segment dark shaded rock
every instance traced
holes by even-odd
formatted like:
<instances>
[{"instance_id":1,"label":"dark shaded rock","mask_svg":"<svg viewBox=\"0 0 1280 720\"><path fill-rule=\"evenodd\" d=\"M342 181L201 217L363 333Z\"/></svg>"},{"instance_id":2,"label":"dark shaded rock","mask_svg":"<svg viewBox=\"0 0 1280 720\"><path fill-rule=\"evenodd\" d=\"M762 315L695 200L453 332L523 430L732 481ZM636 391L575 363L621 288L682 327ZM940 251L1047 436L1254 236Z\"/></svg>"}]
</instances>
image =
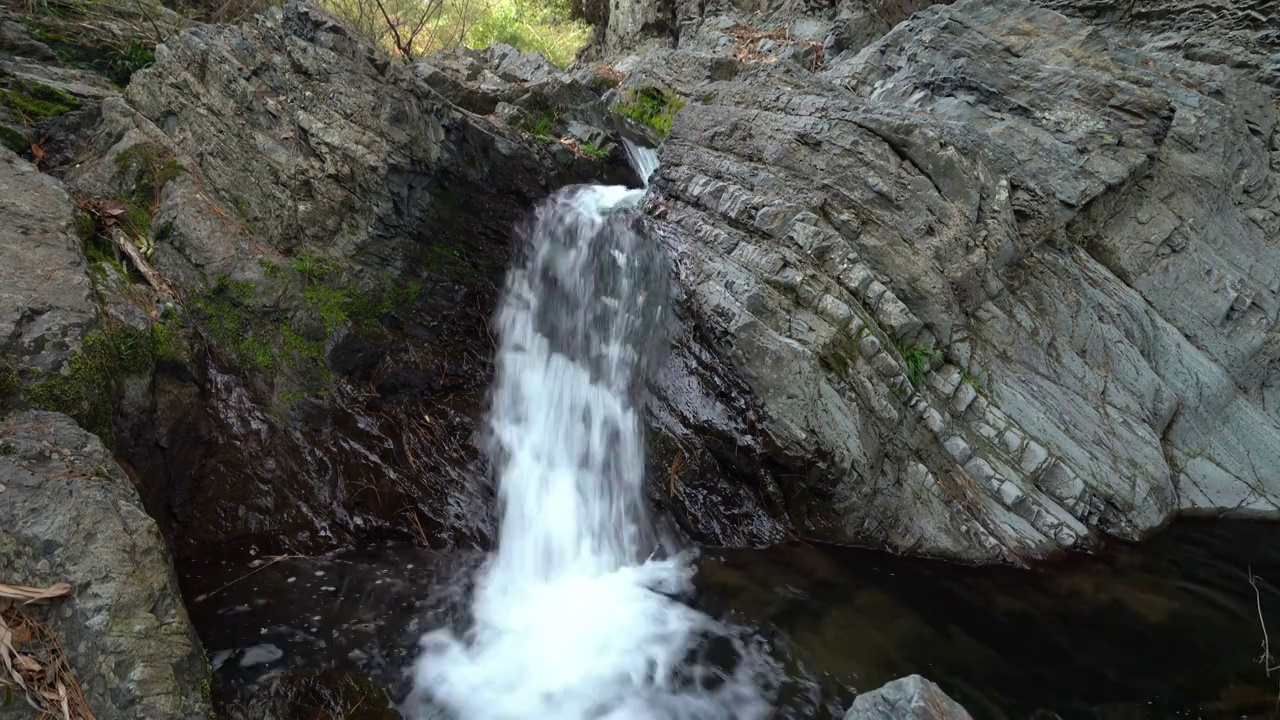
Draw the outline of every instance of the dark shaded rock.
<instances>
[{"instance_id":1,"label":"dark shaded rock","mask_svg":"<svg viewBox=\"0 0 1280 720\"><path fill-rule=\"evenodd\" d=\"M1038 0L1037 4L1071 16L1088 20L1130 43L1143 46L1145 50L1172 52L1190 60L1252 71L1259 82L1280 87L1280 22L1280 5L1274 0L1235 0L1215 3L1196 0L1140 0L1118 4L1095 0Z\"/></svg>"}]
</instances>

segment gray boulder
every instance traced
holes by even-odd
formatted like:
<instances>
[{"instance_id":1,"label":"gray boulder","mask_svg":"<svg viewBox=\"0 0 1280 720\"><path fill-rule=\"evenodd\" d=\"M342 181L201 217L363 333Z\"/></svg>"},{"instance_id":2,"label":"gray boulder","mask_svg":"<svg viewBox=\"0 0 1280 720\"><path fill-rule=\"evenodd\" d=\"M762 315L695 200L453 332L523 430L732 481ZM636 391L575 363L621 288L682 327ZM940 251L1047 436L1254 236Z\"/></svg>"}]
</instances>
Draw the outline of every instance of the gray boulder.
<instances>
[{"instance_id":1,"label":"gray boulder","mask_svg":"<svg viewBox=\"0 0 1280 720\"><path fill-rule=\"evenodd\" d=\"M0 566L6 583L43 587L65 582L73 587L71 596L29 609L58 639L90 709L99 720L134 718L170 719L208 717L209 708L204 692L207 665L183 605L167 551L154 521L144 512L135 489L100 441L62 414L29 411L0 422ZM1 718L30 718L31 708L18 699L0 707Z\"/></svg>"},{"instance_id":2,"label":"gray boulder","mask_svg":"<svg viewBox=\"0 0 1280 720\"><path fill-rule=\"evenodd\" d=\"M59 369L78 347L81 339L97 322L96 302L77 234L70 195L61 182L43 173L2 146L0 149L0 238L0 327L0 375L13 375L18 367L31 366L46 372ZM7 388L0 376L0 403L18 387L12 380Z\"/></svg>"},{"instance_id":3,"label":"gray boulder","mask_svg":"<svg viewBox=\"0 0 1280 720\"><path fill-rule=\"evenodd\" d=\"M1023 561L1090 544L1099 534L1141 539L1181 512L1280 517L1280 345L1274 329L1280 312L1278 154L1274 89L1257 81L1257 73L1125 44L1120 29L1099 27L1023 2L1005 0L936 6L917 13L865 48L812 63L785 61L779 45L805 41L783 9L755 20L726 10L683 27L674 49L645 46L614 66L629 73L622 87L671 87L688 101L665 140L648 212L675 256L691 315L716 356L729 363L759 404L758 429L788 521L801 535L974 561Z\"/></svg>"},{"instance_id":4,"label":"gray boulder","mask_svg":"<svg viewBox=\"0 0 1280 720\"><path fill-rule=\"evenodd\" d=\"M970 720L970 715L963 707L949 697L934 683L917 674L891 681L877 690L858 695L844 716L844 720Z\"/></svg>"},{"instance_id":5,"label":"gray boulder","mask_svg":"<svg viewBox=\"0 0 1280 720\"><path fill-rule=\"evenodd\" d=\"M1227 66L1251 72L1259 82L1280 88L1280 30L1275 19L1280 16L1280 5L1274 0L1233 0L1228 2L1208 3L1195 0L1136 0L1117 4L1106 0L1035 0L1038 4L1074 17L1086 19L1152 51L1165 51L1181 55L1189 60Z\"/></svg>"}]
</instances>

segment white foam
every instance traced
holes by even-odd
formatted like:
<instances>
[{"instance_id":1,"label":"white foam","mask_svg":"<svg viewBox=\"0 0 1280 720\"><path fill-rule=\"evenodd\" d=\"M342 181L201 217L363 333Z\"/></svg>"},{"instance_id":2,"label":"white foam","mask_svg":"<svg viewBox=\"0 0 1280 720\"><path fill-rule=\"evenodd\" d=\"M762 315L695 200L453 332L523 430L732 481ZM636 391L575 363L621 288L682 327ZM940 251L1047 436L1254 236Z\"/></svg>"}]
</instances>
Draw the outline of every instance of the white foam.
<instances>
[{"instance_id":1,"label":"white foam","mask_svg":"<svg viewBox=\"0 0 1280 720\"><path fill-rule=\"evenodd\" d=\"M689 590L693 571L689 557L678 554L656 560L643 498L644 452L641 419L634 404L635 387L666 341L660 332L667 277L654 275L655 250L631 220L617 213L638 203L644 191L595 185L556 195L539 209L527 262L512 269L496 324L500 338L494 394L489 418L491 463L498 477L501 520L498 548L479 575L471 607L472 625L462 638L445 629L426 635L415 673L416 692L407 713L420 716L441 710L460 720L570 720L674 718L757 718L769 712L754 681L763 663L737 643L737 665L720 671L688 657L708 635L726 635L728 628L677 599ZM716 677L706 688L698 681Z\"/></svg>"}]
</instances>

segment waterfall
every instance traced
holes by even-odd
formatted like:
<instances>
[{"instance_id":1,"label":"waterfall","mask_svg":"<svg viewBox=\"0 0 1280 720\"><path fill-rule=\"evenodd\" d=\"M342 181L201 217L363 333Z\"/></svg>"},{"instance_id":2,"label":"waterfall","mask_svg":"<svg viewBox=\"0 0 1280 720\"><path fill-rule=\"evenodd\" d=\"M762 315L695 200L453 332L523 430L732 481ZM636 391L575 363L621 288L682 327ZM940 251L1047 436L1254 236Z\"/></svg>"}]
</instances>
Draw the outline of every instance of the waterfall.
<instances>
[{"instance_id":1,"label":"waterfall","mask_svg":"<svg viewBox=\"0 0 1280 720\"><path fill-rule=\"evenodd\" d=\"M659 165L659 156L655 149L639 145L626 138L622 138L623 146L629 162L639 177L642 183L647 187L653 173Z\"/></svg>"},{"instance_id":2,"label":"waterfall","mask_svg":"<svg viewBox=\"0 0 1280 720\"><path fill-rule=\"evenodd\" d=\"M650 523L643 495L645 447L639 396L671 342L664 332L669 273L665 251L647 237L637 207L645 191L613 186L575 186L558 192L539 207L522 233L523 253L509 273L496 321L499 343L486 449L499 483L500 530L497 550L477 575L469 626L460 635L444 628L425 635L414 675L415 689L405 710L411 717L447 717L459 720L754 719L769 713L758 679L769 662L724 624L681 602L691 589L693 559L685 553L662 553ZM627 146L642 178L648 178L657 162L652 150Z\"/></svg>"}]
</instances>

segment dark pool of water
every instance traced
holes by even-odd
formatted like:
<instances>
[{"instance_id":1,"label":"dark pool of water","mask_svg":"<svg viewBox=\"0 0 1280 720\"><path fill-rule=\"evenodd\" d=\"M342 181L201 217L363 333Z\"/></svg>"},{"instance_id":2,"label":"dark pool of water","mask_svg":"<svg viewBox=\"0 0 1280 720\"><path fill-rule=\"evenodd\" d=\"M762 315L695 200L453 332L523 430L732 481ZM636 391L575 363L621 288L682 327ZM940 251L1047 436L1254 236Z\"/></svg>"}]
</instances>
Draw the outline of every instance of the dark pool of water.
<instances>
[{"instance_id":1,"label":"dark pool of water","mask_svg":"<svg viewBox=\"0 0 1280 720\"><path fill-rule=\"evenodd\" d=\"M1032 571L962 567L862 550L793 544L762 550L708 550L701 559L696 604L750 626L769 639L791 668L803 668L817 681L783 689L784 717L831 717L858 691L917 671L935 681L979 718L1042 718L1084 719L1276 717L1280 675L1258 663L1264 637L1257 606L1280 647L1280 523L1182 521L1142 546L1116 545L1095 556L1073 558ZM454 617L463 599L457 581L478 564L478 556L443 556L401 545L351 551L329 558L291 558L254 566L229 562L189 568L183 582L196 626L218 670L224 712L235 717L316 717L317 706L339 716L359 700L358 717L387 718L389 702L366 687L388 687L393 696L406 688L401 671L411 663L421 631ZM292 714L288 706L302 704L307 710Z\"/></svg>"}]
</instances>

